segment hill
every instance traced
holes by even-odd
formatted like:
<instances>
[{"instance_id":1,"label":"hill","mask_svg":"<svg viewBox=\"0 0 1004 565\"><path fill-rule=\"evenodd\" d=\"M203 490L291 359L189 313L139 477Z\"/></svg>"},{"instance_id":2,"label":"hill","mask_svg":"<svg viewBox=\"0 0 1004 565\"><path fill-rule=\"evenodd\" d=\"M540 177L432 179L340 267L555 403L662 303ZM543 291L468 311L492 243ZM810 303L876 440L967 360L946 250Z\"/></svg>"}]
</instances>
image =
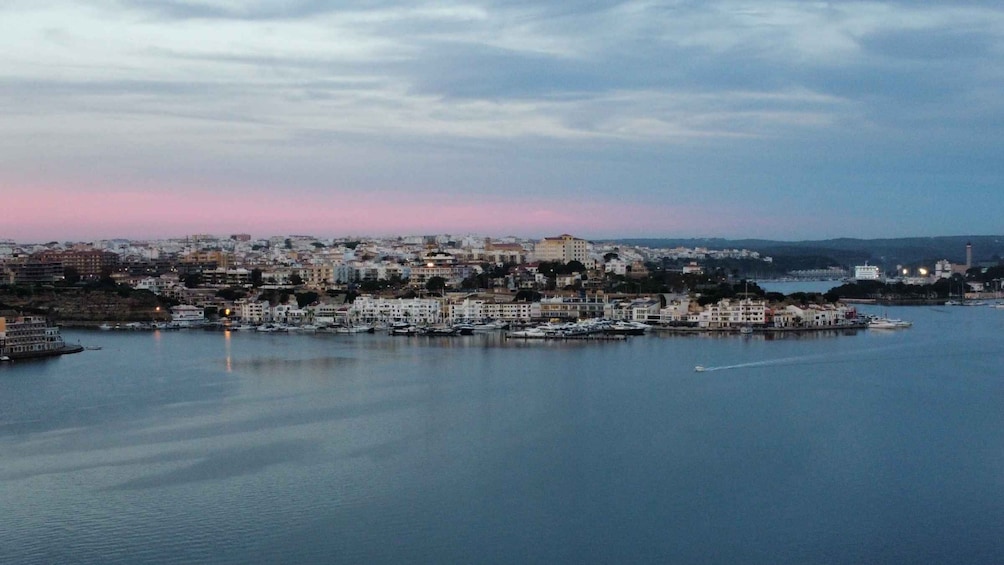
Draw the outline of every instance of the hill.
<instances>
[{"instance_id":1,"label":"hill","mask_svg":"<svg viewBox=\"0 0 1004 565\"><path fill-rule=\"evenodd\" d=\"M866 263L888 266L918 264L932 264L939 259L947 259L954 263L964 263L966 243L972 243L974 263L998 263L1004 255L1004 235L972 235L878 239L864 239L846 238L792 242L755 239L695 238L685 239L624 239L615 241L626 244L656 248L688 247L705 247L711 249L729 249L734 248L755 250L766 256L783 257L815 256L832 258L837 264L847 267Z\"/></svg>"}]
</instances>

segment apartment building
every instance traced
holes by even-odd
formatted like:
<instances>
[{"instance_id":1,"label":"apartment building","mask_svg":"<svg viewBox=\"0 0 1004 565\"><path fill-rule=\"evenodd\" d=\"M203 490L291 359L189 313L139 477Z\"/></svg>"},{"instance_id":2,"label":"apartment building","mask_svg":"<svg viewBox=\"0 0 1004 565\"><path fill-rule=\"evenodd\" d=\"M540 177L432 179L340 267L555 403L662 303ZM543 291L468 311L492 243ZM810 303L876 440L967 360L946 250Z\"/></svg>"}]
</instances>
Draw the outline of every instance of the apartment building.
<instances>
[{"instance_id":1,"label":"apartment building","mask_svg":"<svg viewBox=\"0 0 1004 565\"><path fill-rule=\"evenodd\" d=\"M559 236L545 238L536 244L534 248L534 259L539 262L557 262L566 263L577 260L585 265L589 258L589 246L587 241L568 234L563 234Z\"/></svg>"}]
</instances>

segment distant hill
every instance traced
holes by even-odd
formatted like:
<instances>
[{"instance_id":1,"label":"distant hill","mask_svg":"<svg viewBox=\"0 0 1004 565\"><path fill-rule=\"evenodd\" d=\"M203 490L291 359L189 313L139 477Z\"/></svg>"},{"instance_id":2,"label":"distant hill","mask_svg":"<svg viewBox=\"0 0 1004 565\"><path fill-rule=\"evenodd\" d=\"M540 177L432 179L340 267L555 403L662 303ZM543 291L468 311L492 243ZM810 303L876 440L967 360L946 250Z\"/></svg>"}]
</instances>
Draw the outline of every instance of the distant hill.
<instances>
[{"instance_id":1,"label":"distant hill","mask_svg":"<svg viewBox=\"0 0 1004 565\"><path fill-rule=\"evenodd\" d=\"M635 239L607 240L626 244L656 248L669 247L705 247L711 249L737 248L754 250L768 256L821 256L830 257L840 265L850 266L868 263L889 267L899 264L932 264L939 259L947 259L954 263L964 263L966 242L972 242L974 263L999 262L1004 255L1004 235L976 236L978 235L880 239L863 239L845 238L824 240L788 242L756 239L693 238L687 239Z\"/></svg>"}]
</instances>

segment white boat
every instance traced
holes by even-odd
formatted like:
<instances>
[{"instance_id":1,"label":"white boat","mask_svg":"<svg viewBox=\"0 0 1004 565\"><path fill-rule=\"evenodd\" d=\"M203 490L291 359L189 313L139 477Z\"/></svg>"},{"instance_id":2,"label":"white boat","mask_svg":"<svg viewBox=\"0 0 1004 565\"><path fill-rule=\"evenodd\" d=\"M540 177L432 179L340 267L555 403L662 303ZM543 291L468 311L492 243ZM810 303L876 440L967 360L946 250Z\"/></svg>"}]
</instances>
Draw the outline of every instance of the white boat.
<instances>
[{"instance_id":1,"label":"white boat","mask_svg":"<svg viewBox=\"0 0 1004 565\"><path fill-rule=\"evenodd\" d=\"M874 317L868 321L867 325L869 329L901 329L911 327L913 323L899 319L887 318L883 317Z\"/></svg>"},{"instance_id":2,"label":"white boat","mask_svg":"<svg viewBox=\"0 0 1004 565\"><path fill-rule=\"evenodd\" d=\"M0 362L11 362L12 360L9 356L3 355L1 356L0 357Z\"/></svg>"},{"instance_id":3,"label":"white boat","mask_svg":"<svg viewBox=\"0 0 1004 565\"><path fill-rule=\"evenodd\" d=\"M695 367L695 372L702 372L706 371L706 368L704 366L698 365L696 366Z\"/></svg>"},{"instance_id":4,"label":"white boat","mask_svg":"<svg viewBox=\"0 0 1004 565\"><path fill-rule=\"evenodd\" d=\"M532 328L524 330L512 331L507 334L509 338L536 339L542 339L548 337L548 334L543 330L539 328Z\"/></svg>"}]
</instances>

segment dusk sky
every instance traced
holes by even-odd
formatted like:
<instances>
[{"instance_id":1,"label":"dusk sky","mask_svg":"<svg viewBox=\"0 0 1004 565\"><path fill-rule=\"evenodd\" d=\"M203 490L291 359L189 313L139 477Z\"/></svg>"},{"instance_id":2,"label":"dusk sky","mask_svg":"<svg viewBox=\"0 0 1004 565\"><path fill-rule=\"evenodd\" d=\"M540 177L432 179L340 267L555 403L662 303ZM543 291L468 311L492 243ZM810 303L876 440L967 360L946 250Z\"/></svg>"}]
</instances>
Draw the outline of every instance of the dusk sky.
<instances>
[{"instance_id":1,"label":"dusk sky","mask_svg":"<svg viewBox=\"0 0 1004 565\"><path fill-rule=\"evenodd\" d=\"M994 1L868 2L692 1L329 2L318 0L4 0L0 13L0 238L31 241L172 237L193 233L310 234L322 236L440 233L539 236L569 232L581 237L751 237L783 240L1004 233L1004 2Z\"/></svg>"}]
</instances>

